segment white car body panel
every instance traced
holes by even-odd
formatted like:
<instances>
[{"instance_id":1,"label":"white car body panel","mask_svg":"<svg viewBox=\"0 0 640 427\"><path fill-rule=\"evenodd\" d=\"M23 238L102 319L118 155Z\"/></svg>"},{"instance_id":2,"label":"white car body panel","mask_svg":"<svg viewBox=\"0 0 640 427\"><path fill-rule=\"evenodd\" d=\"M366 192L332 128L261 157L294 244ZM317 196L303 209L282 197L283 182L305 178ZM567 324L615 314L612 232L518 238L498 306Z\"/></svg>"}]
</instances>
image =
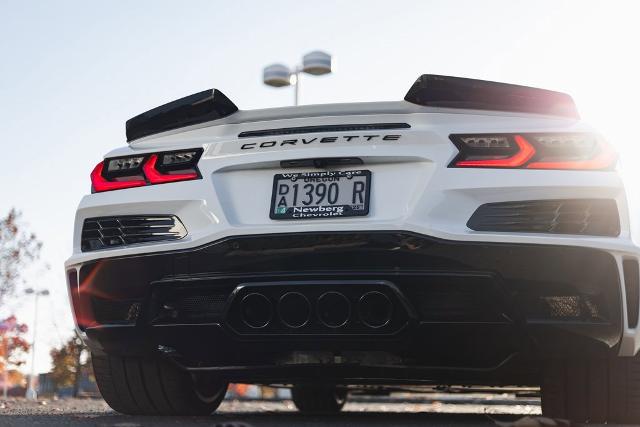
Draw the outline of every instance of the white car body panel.
<instances>
[{"instance_id":1,"label":"white car body panel","mask_svg":"<svg viewBox=\"0 0 640 427\"><path fill-rule=\"evenodd\" d=\"M447 168L458 152L448 135L471 133L582 132L594 130L578 120L530 114L427 108L401 101L397 102L312 106L239 112L224 119L143 138L108 153L106 157L201 147L205 150L198 165L203 179L90 194L83 197L76 214L72 255L64 265L69 268L98 259L194 248L229 236L328 231L408 231L447 240L577 246L596 248L610 253L616 258L621 272L623 259L640 257L637 230L631 230L629 210L623 184L616 171L518 170ZM321 157L359 157L365 162L363 166L340 167L344 170L366 169L372 171L371 202L369 216L295 221L270 220L269 215L273 177L276 173L309 171L309 168L281 169L282 160ZM531 233L494 233L473 231L466 226L467 220L480 205L492 202L569 198L614 198L619 209L621 233L618 237L605 237ZM87 217L133 214L173 214L179 217L189 233L181 240L82 252L80 246L81 227ZM276 140L371 134L363 131L314 133L238 139L240 131L345 123L408 123L412 128L377 131L372 133L402 135L398 141L340 141L326 144L316 143L259 148L260 143ZM640 350L640 329L624 327L619 355L632 356ZM623 278L621 273L621 284L623 326L628 324ZM242 149L249 142L254 148Z\"/></svg>"}]
</instances>

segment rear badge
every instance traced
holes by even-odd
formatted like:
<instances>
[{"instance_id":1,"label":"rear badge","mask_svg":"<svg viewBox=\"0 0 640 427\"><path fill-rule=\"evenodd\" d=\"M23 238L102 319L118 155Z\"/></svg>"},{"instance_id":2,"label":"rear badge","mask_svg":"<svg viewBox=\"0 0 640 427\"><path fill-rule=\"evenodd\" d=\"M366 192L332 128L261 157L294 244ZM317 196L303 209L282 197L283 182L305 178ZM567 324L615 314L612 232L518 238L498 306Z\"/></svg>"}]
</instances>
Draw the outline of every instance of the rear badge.
<instances>
[{"instance_id":1,"label":"rear badge","mask_svg":"<svg viewBox=\"0 0 640 427\"><path fill-rule=\"evenodd\" d=\"M300 138L280 140L274 140L259 142L248 142L240 144L240 150L246 150L261 149L279 147L289 147L337 143L386 143L399 141L402 136L398 134L389 134L385 135L350 135L336 136L314 137Z\"/></svg>"}]
</instances>

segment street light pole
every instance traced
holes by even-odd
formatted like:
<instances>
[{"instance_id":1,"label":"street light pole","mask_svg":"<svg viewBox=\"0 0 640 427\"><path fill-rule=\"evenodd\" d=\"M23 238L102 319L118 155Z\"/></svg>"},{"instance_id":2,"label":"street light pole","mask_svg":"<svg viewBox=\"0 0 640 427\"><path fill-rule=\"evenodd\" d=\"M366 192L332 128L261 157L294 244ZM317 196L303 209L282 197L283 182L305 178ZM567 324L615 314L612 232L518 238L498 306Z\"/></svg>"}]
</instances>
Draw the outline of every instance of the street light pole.
<instances>
[{"instance_id":1,"label":"street light pole","mask_svg":"<svg viewBox=\"0 0 640 427\"><path fill-rule=\"evenodd\" d=\"M33 337L32 343L31 366L29 381L29 385L25 397L29 400L37 400L37 394L35 390L34 383L35 367L35 354L37 335L38 306L39 293L37 292L35 293L34 314Z\"/></svg>"},{"instance_id":2,"label":"street light pole","mask_svg":"<svg viewBox=\"0 0 640 427\"><path fill-rule=\"evenodd\" d=\"M8 362L8 346L7 339L3 333L2 339L4 359L3 362L3 398L6 402L8 395L8 369L9 371Z\"/></svg>"},{"instance_id":3,"label":"street light pole","mask_svg":"<svg viewBox=\"0 0 640 427\"><path fill-rule=\"evenodd\" d=\"M38 315L38 300L39 296L49 296L49 291L45 289L37 291L31 288L27 288L24 293L31 294L33 293L35 297L34 308L33 340L32 342L31 353L32 351L30 374L28 388L25 395L27 400L37 400L37 393L35 389L35 363L37 331Z\"/></svg>"},{"instance_id":4,"label":"street light pole","mask_svg":"<svg viewBox=\"0 0 640 427\"><path fill-rule=\"evenodd\" d=\"M299 104L299 97L300 77L300 68L296 66L293 76L295 80L294 89L294 106L298 106Z\"/></svg>"},{"instance_id":5,"label":"street light pole","mask_svg":"<svg viewBox=\"0 0 640 427\"><path fill-rule=\"evenodd\" d=\"M320 75L332 73L332 57L327 53L320 51L313 51L303 56L303 60L301 65L297 65L291 69L285 65L281 64L273 64L268 66L263 69L263 82L267 85L274 87L294 86L294 106L299 105L300 89L300 81L301 73L305 73L313 75Z\"/></svg>"}]
</instances>

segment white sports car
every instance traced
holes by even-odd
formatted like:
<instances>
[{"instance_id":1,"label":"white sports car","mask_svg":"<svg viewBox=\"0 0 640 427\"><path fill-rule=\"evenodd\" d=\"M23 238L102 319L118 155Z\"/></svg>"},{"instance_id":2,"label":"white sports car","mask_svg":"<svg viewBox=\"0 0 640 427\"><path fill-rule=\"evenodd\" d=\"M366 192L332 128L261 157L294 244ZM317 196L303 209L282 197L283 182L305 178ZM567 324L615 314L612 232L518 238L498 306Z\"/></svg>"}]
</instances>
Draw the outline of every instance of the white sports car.
<instances>
[{"instance_id":1,"label":"white sports car","mask_svg":"<svg viewBox=\"0 0 640 427\"><path fill-rule=\"evenodd\" d=\"M174 101L128 120L126 128L128 144L107 154L91 173L92 191L81 200L76 216L73 253L65 266L76 325L91 349L97 382L106 401L117 411L130 414L209 414L217 408L230 381L288 386L298 409L311 412L339 412L350 391L427 385L541 386L543 414L580 421L640 422L639 301L639 248L634 244L625 189L616 168L616 154L601 136L580 120L572 99L567 94L515 85L425 74L414 83L403 101L306 106L241 111L219 90L209 90Z\"/></svg>"}]
</instances>

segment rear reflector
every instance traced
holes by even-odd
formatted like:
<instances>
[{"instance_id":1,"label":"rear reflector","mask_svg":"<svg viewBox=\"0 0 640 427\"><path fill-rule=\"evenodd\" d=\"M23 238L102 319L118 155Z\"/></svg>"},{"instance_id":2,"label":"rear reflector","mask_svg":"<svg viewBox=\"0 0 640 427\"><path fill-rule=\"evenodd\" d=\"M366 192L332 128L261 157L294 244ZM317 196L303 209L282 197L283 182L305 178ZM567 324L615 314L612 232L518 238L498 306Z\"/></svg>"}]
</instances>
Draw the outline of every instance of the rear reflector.
<instances>
[{"instance_id":1,"label":"rear reflector","mask_svg":"<svg viewBox=\"0 0 640 427\"><path fill-rule=\"evenodd\" d=\"M638 325L639 310L640 302L640 274L638 261L633 259L628 259L623 261L623 268L625 285L627 309L628 328L636 328Z\"/></svg>"},{"instance_id":2,"label":"rear reflector","mask_svg":"<svg viewBox=\"0 0 640 427\"><path fill-rule=\"evenodd\" d=\"M74 317L77 324L80 330L84 331L85 327L83 323L84 316L81 311L80 296L80 290L78 280L78 273L75 269L67 270L67 280L69 288L69 293Z\"/></svg>"},{"instance_id":3,"label":"rear reflector","mask_svg":"<svg viewBox=\"0 0 640 427\"><path fill-rule=\"evenodd\" d=\"M570 96L564 93L529 87L489 81L437 75L424 75L418 78L405 96L406 101L424 106L467 109L532 113L573 118L579 118L575 104Z\"/></svg>"},{"instance_id":4,"label":"rear reflector","mask_svg":"<svg viewBox=\"0 0 640 427\"><path fill-rule=\"evenodd\" d=\"M458 155L449 166L454 167L515 168L540 169L606 170L611 169L615 164L617 157L613 149L597 135L588 133L547 133L543 134L489 134L467 135L451 135L450 138L460 151Z\"/></svg>"}]
</instances>

